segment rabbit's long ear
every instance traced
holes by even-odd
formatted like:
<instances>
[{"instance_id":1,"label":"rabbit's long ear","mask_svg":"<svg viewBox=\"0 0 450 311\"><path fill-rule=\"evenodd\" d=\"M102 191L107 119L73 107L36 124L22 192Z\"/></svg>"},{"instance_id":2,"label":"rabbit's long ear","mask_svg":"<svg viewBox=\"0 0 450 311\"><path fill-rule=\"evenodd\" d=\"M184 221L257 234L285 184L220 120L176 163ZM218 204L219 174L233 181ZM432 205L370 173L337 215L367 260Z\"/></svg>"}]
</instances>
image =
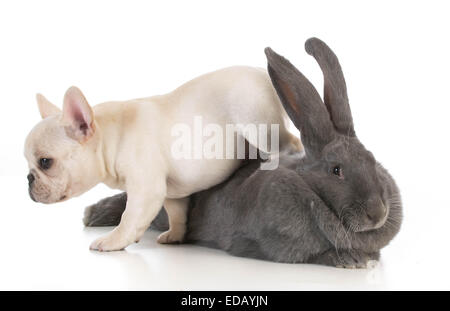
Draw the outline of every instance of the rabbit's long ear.
<instances>
[{"instance_id":1,"label":"rabbit's long ear","mask_svg":"<svg viewBox=\"0 0 450 311\"><path fill-rule=\"evenodd\" d=\"M346 85L343 73L337 57L331 49L322 41L316 38L311 38L306 41L305 46L306 51L315 58L322 70L324 77L324 102L330 114L331 119L337 132L350 136L355 136L355 134L351 112L348 98Z\"/></svg>"},{"instance_id":2,"label":"rabbit's long ear","mask_svg":"<svg viewBox=\"0 0 450 311\"><path fill-rule=\"evenodd\" d=\"M274 87L286 111L296 127L300 130L301 135L301 139L306 148L306 152L320 152L325 145L334 139L335 131L331 122L329 114L317 91L307 78L286 59L275 52L270 48L266 48L265 51L268 61L268 71Z\"/></svg>"}]
</instances>

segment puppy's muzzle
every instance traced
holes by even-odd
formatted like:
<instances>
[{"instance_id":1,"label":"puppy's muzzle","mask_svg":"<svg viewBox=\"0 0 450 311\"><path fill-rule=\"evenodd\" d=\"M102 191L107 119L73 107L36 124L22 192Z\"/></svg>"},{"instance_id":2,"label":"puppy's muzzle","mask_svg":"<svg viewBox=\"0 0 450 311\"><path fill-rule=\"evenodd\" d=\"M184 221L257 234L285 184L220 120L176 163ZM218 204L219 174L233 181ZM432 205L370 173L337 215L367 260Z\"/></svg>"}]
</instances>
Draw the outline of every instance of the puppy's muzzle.
<instances>
[{"instance_id":1,"label":"puppy's muzzle","mask_svg":"<svg viewBox=\"0 0 450 311\"><path fill-rule=\"evenodd\" d=\"M28 184L29 186L28 190L30 198L34 201L37 202L33 195L32 191L32 187L35 180L35 179L34 175L30 173L30 174L27 175Z\"/></svg>"},{"instance_id":2,"label":"puppy's muzzle","mask_svg":"<svg viewBox=\"0 0 450 311\"><path fill-rule=\"evenodd\" d=\"M31 187L35 179L34 175L30 173L30 174L27 175L28 183L29 186Z\"/></svg>"}]
</instances>

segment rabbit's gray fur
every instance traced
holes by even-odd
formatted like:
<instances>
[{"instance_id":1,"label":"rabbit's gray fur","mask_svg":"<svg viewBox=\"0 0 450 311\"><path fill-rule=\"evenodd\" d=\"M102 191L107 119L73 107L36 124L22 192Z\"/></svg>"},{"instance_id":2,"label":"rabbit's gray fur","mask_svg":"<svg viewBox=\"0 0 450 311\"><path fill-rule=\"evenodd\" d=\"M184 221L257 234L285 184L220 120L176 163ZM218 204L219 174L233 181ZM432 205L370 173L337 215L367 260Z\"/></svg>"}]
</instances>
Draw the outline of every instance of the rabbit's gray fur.
<instances>
[{"instance_id":1,"label":"rabbit's gray fur","mask_svg":"<svg viewBox=\"0 0 450 311\"><path fill-rule=\"evenodd\" d=\"M289 116L300 131L306 154L303 158L298 154L282 155L279 168L272 171L260 170L260 162L256 160L241 168L225 182L212 188L193 195L190 204L186 241L223 249L234 255L291 263L314 263L344 267L365 267L368 261L379 259L379 250L388 244L400 229L402 217L402 206L399 190L391 176L360 142L355 134L344 77L336 56L327 45L318 39L312 38L306 42L305 47L308 53L315 57L324 74L324 102L320 97L313 85L287 60L269 48L265 50L268 61L268 70L274 86ZM126 203L126 193L103 200L87 209L84 221L87 226L118 224ZM167 217L163 210L152 225L160 230L167 230Z\"/></svg>"}]
</instances>

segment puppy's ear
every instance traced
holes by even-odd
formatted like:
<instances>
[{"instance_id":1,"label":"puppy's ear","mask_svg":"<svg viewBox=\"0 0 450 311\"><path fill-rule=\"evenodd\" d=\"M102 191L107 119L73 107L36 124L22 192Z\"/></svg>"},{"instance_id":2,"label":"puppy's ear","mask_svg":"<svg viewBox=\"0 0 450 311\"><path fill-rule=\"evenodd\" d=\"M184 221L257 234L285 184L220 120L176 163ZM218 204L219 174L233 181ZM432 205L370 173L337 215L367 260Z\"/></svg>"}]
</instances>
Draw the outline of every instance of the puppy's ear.
<instances>
[{"instance_id":1,"label":"puppy's ear","mask_svg":"<svg viewBox=\"0 0 450 311\"><path fill-rule=\"evenodd\" d=\"M40 114L43 119L44 119L49 116L56 115L61 113L61 110L45 98L42 94L38 93L37 95L36 93L36 98Z\"/></svg>"},{"instance_id":2,"label":"puppy's ear","mask_svg":"<svg viewBox=\"0 0 450 311\"><path fill-rule=\"evenodd\" d=\"M77 87L71 86L66 92L64 97L62 121L66 128L66 132L68 136L82 143L89 139L95 133L94 124L94 118L93 111L81 91Z\"/></svg>"}]
</instances>

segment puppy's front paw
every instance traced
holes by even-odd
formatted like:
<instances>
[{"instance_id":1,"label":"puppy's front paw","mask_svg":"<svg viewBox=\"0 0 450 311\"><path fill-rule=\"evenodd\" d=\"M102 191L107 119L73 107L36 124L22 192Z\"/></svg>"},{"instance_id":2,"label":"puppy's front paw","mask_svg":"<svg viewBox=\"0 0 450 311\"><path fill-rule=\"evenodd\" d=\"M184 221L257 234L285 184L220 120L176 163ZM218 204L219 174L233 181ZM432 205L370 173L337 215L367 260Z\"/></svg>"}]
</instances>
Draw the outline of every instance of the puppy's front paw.
<instances>
[{"instance_id":1,"label":"puppy's front paw","mask_svg":"<svg viewBox=\"0 0 450 311\"><path fill-rule=\"evenodd\" d=\"M169 230L159 235L157 242L161 244L169 244L182 243L184 238L184 231L173 230Z\"/></svg>"},{"instance_id":2,"label":"puppy's front paw","mask_svg":"<svg viewBox=\"0 0 450 311\"><path fill-rule=\"evenodd\" d=\"M122 250L129 245L135 241L132 238L131 241L116 231L113 231L108 234L95 240L96 241L92 242L90 246L90 250L105 251L113 251Z\"/></svg>"}]
</instances>

